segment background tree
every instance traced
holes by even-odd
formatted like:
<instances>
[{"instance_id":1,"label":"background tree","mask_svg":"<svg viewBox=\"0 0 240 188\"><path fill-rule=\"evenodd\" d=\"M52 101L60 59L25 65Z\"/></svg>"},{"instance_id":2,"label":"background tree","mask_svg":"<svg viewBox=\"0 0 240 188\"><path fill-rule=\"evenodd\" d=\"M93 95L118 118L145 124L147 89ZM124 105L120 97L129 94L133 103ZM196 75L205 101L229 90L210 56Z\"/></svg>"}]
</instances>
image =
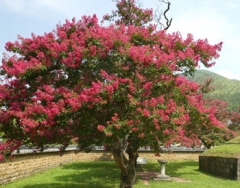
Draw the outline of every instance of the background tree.
<instances>
[{"instance_id":1,"label":"background tree","mask_svg":"<svg viewBox=\"0 0 240 188\"><path fill-rule=\"evenodd\" d=\"M198 120L194 123L198 124L199 123L203 125L198 129L194 129L194 134L196 134L198 139L200 139L202 143L205 147L209 149L214 146L222 144L234 136L237 136L237 132L236 132L229 127L229 123L232 117L232 111L228 108L229 104L226 101L214 99L209 97L208 94L214 91L213 81L215 81L211 78L204 78L200 83L198 93L203 96L202 97L199 102L202 101L206 109L208 109L209 113L209 114L214 115L215 118L221 122L221 125L210 130L208 128L207 123L204 127L204 122L201 122L201 120ZM202 118L197 118L200 119Z\"/></svg>"},{"instance_id":2,"label":"background tree","mask_svg":"<svg viewBox=\"0 0 240 188\"><path fill-rule=\"evenodd\" d=\"M218 127L209 127L206 123L204 127L204 122L201 127L200 125L198 129L194 129L194 132L201 141L204 146L209 149L214 146L222 144L231 139L232 137L237 136L237 132L236 132L229 127L229 123L231 120L232 115L232 111L227 108L228 107L228 103L224 101L208 98L203 100L204 106L208 109L209 113L209 117L212 118L211 115L215 115L214 116L217 120L221 122ZM196 123L202 123L201 121L197 121Z\"/></svg>"},{"instance_id":3,"label":"background tree","mask_svg":"<svg viewBox=\"0 0 240 188\"><path fill-rule=\"evenodd\" d=\"M238 134L235 130L232 129L231 120L232 118L233 120L233 114L237 114L236 113L229 109L229 104L225 101L209 97L209 93L210 93L215 90L215 88L213 84L214 80L215 79L208 77L210 78L203 78L197 79L197 80L199 84L199 89L198 91L200 95L202 95L203 100L201 99L204 105L209 111L209 113L214 115L220 122L221 120L221 126L213 128L212 127L209 131L208 126L202 127L198 130L194 130L194 132L201 141L204 146L209 149L210 148L216 145L219 145L224 143L234 136ZM199 121L195 123L201 123L201 121ZM191 81L191 76L190 79Z\"/></svg>"},{"instance_id":4,"label":"background tree","mask_svg":"<svg viewBox=\"0 0 240 188\"><path fill-rule=\"evenodd\" d=\"M2 61L1 72L5 79L0 86L0 130L7 139L6 143L1 143L0 147L2 159L22 144L36 146L41 150L53 143L62 144L61 150L65 149L73 138L77 139L79 149L84 149L94 144L98 145L111 144L114 158L117 165L121 171L121 188L132 187L135 179L135 167L139 146L151 146L157 153L160 143L168 146L174 142L182 143L186 145L196 145L200 143L194 130L201 130L206 127L209 131L217 127L221 130L221 123L208 108L204 106L201 95L197 93L198 85L188 80L179 73L185 74L194 72L200 62L207 67L213 66L212 60L219 56L218 52L221 48L221 43L214 45L208 44L207 40L194 40L190 34L184 40L178 32L170 34L163 30L157 30L155 26L147 23L152 20L152 11L143 9L137 7L134 0L122 0L117 2L117 12L118 18L115 23L108 26L99 25L97 16L83 16L80 21L73 20L57 26L56 30L41 36L34 35L30 38L19 37L19 41L6 43L6 50L16 54L6 53Z\"/></svg>"},{"instance_id":5,"label":"background tree","mask_svg":"<svg viewBox=\"0 0 240 188\"><path fill-rule=\"evenodd\" d=\"M229 123L229 129L230 129L237 132L238 133L240 133L240 108L237 108L239 109L233 111L231 115L231 117Z\"/></svg>"}]
</instances>

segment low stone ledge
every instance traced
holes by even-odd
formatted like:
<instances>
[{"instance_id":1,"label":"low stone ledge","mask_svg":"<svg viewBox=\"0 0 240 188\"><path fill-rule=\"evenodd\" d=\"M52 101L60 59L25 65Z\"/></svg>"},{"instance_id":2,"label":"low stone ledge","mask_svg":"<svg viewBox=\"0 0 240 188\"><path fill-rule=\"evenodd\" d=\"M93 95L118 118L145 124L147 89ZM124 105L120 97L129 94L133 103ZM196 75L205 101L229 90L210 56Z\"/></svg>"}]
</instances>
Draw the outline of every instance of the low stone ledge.
<instances>
[{"instance_id":1,"label":"low stone ledge","mask_svg":"<svg viewBox=\"0 0 240 188\"><path fill-rule=\"evenodd\" d=\"M199 170L213 175L235 180L240 180L240 158L228 158L224 157L206 156L199 156Z\"/></svg>"}]
</instances>

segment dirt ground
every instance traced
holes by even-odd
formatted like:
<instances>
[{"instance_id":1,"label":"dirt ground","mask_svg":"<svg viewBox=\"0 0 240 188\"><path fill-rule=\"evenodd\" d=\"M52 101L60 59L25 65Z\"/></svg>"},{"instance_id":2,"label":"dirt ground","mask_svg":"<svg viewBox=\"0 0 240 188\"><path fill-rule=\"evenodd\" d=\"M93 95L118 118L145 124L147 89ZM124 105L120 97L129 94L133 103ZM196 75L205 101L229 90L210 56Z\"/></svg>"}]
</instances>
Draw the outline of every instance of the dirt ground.
<instances>
[{"instance_id":1,"label":"dirt ground","mask_svg":"<svg viewBox=\"0 0 240 188\"><path fill-rule=\"evenodd\" d=\"M147 172L137 172L137 175L145 185L149 185L149 181L159 174L159 172L151 171ZM178 182L192 182L190 181L182 178L176 177L171 177L170 176L171 180Z\"/></svg>"}]
</instances>

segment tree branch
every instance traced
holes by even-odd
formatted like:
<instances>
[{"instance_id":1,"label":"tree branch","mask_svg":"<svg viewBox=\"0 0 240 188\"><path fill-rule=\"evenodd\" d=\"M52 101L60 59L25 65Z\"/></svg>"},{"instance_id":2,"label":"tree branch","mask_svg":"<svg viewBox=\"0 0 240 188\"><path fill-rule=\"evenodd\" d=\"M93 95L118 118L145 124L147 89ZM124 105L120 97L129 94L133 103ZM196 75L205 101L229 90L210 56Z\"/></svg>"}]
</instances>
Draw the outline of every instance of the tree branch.
<instances>
[{"instance_id":1,"label":"tree branch","mask_svg":"<svg viewBox=\"0 0 240 188\"><path fill-rule=\"evenodd\" d=\"M168 6L166 10L165 10L163 15L164 15L165 20L166 18L166 27L163 29L166 30L171 26L172 18L169 20L166 15L166 14L170 9L170 7L171 3L169 2L167 2Z\"/></svg>"},{"instance_id":2,"label":"tree branch","mask_svg":"<svg viewBox=\"0 0 240 188\"><path fill-rule=\"evenodd\" d=\"M166 14L170 9L170 5L172 4L168 1L165 1L163 0L159 2L167 4L167 8L163 13L159 11L159 7L158 6L155 12L154 17L154 18L157 24L157 26L160 25L160 28L166 30L170 27L172 22L172 18L169 20L166 15ZM166 20L166 25L165 25L161 22L162 18L162 14L163 15L165 20Z\"/></svg>"},{"instance_id":3,"label":"tree branch","mask_svg":"<svg viewBox=\"0 0 240 188\"><path fill-rule=\"evenodd\" d=\"M112 148L112 152L114 159L116 163L120 169L121 170L121 174L126 175L128 174L127 168L125 164L125 161L126 159L123 153L123 147L124 149L123 143L123 139L119 139L121 138L115 137L113 143Z\"/></svg>"}]
</instances>

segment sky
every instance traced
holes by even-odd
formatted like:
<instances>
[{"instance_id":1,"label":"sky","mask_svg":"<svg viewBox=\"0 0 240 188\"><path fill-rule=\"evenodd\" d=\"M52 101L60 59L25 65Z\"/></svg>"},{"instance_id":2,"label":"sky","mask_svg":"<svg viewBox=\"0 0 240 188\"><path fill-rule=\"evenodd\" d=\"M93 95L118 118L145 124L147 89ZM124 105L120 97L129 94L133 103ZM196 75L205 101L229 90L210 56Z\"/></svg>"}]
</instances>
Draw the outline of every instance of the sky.
<instances>
[{"instance_id":1,"label":"sky","mask_svg":"<svg viewBox=\"0 0 240 188\"><path fill-rule=\"evenodd\" d=\"M195 40L207 38L210 44L215 44L223 41L223 47L220 53L220 58L216 60L216 66L207 69L228 78L240 80L240 26L239 22L240 16L240 0L235 0L170 0L171 6L167 16L173 19L172 24L168 31L169 32L180 32L184 39L188 33L193 34ZM17 40L17 36L30 37L32 32L38 35L42 35L55 29L57 24L63 24L66 19L70 20L74 17L79 20L84 15L91 15L95 14L101 19L103 15L116 9L115 4L112 0L0 0L0 23L1 27L0 32L0 60L3 56L2 53L5 52L5 43L9 41L13 42ZM138 0L141 4L142 8L154 8L159 7L159 10L165 10L167 6L163 3L160 3L159 0Z\"/></svg>"}]
</instances>

